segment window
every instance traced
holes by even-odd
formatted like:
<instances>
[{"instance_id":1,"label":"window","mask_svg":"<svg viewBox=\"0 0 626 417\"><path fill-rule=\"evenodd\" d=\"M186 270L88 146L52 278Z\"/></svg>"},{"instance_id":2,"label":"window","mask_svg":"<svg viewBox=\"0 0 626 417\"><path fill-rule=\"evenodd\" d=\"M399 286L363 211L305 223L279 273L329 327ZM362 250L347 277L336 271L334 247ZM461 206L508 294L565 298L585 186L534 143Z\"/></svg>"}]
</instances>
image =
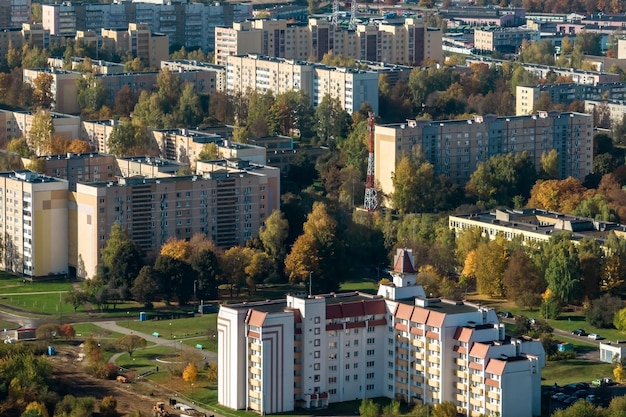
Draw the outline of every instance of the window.
<instances>
[{"instance_id":1,"label":"window","mask_svg":"<svg viewBox=\"0 0 626 417\"><path fill-rule=\"evenodd\" d=\"M320 370L321 365L319 364L321 363L314 363L314 370Z\"/></svg>"},{"instance_id":2,"label":"window","mask_svg":"<svg viewBox=\"0 0 626 417\"><path fill-rule=\"evenodd\" d=\"M316 351L314 351L314 358L320 358L320 351L318 350Z\"/></svg>"},{"instance_id":3,"label":"window","mask_svg":"<svg viewBox=\"0 0 626 417\"><path fill-rule=\"evenodd\" d=\"M319 324L320 322L320 318L319 316L314 318L314 322L315 324Z\"/></svg>"},{"instance_id":4,"label":"window","mask_svg":"<svg viewBox=\"0 0 626 417\"><path fill-rule=\"evenodd\" d=\"M314 382L319 382L320 380L320 376L321 375L317 374L315 375L314 376Z\"/></svg>"},{"instance_id":5,"label":"window","mask_svg":"<svg viewBox=\"0 0 626 417\"><path fill-rule=\"evenodd\" d=\"M366 386L366 390L368 390L369 391L374 390L374 384L370 384Z\"/></svg>"},{"instance_id":6,"label":"window","mask_svg":"<svg viewBox=\"0 0 626 417\"><path fill-rule=\"evenodd\" d=\"M318 347L319 345L320 347L320 339L315 339L314 342L314 346Z\"/></svg>"},{"instance_id":7,"label":"window","mask_svg":"<svg viewBox=\"0 0 626 417\"><path fill-rule=\"evenodd\" d=\"M367 373L366 376L367 379L374 379L374 375L376 374L373 373Z\"/></svg>"},{"instance_id":8,"label":"window","mask_svg":"<svg viewBox=\"0 0 626 417\"><path fill-rule=\"evenodd\" d=\"M336 377L330 377L328 381L330 383L328 384L332 384L336 383Z\"/></svg>"},{"instance_id":9,"label":"window","mask_svg":"<svg viewBox=\"0 0 626 417\"><path fill-rule=\"evenodd\" d=\"M321 334L319 333L321 332L319 327L316 327L314 330L314 334L317 335Z\"/></svg>"},{"instance_id":10,"label":"window","mask_svg":"<svg viewBox=\"0 0 626 417\"><path fill-rule=\"evenodd\" d=\"M367 344L374 344L375 342L375 338L368 338L367 340Z\"/></svg>"},{"instance_id":11,"label":"window","mask_svg":"<svg viewBox=\"0 0 626 417\"><path fill-rule=\"evenodd\" d=\"M350 364L346 364L345 367L346 370L349 370L350 368Z\"/></svg>"},{"instance_id":12,"label":"window","mask_svg":"<svg viewBox=\"0 0 626 417\"><path fill-rule=\"evenodd\" d=\"M368 367L374 367L374 361L368 361L366 365Z\"/></svg>"}]
</instances>

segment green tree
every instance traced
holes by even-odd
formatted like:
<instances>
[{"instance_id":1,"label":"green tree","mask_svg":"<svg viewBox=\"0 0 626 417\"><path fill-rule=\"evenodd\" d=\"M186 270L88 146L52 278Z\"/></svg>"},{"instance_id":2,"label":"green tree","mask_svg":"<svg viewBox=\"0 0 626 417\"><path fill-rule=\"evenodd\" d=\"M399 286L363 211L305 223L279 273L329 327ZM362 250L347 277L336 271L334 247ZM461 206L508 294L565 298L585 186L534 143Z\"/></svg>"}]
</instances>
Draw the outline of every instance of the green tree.
<instances>
[{"instance_id":1,"label":"green tree","mask_svg":"<svg viewBox=\"0 0 626 417\"><path fill-rule=\"evenodd\" d=\"M202 299L207 299L212 300L217 299L219 295L218 288L218 275L221 274L219 260L214 250L207 248L202 248L191 254L190 263L197 275L196 275L198 282L197 295Z\"/></svg>"},{"instance_id":2,"label":"green tree","mask_svg":"<svg viewBox=\"0 0 626 417\"><path fill-rule=\"evenodd\" d=\"M326 94L316 109L315 114L315 120L317 120L315 128L318 143L322 145L333 145L333 141L338 140L341 138L346 138L349 132L350 122L350 116L343 108L340 101L336 98L332 98L329 94Z\"/></svg>"},{"instance_id":3,"label":"green tree","mask_svg":"<svg viewBox=\"0 0 626 417\"><path fill-rule=\"evenodd\" d=\"M359 412L360 416L365 417L380 417L380 406L372 400L367 398L363 398L359 407Z\"/></svg>"},{"instance_id":4,"label":"green tree","mask_svg":"<svg viewBox=\"0 0 626 417\"><path fill-rule=\"evenodd\" d=\"M284 262L286 255L286 247L285 243L289 232L289 223L280 210L275 210L266 220L264 225L259 232L259 237L263 244L264 249L276 267Z\"/></svg>"},{"instance_id":5,"label":"green tree","mask_svg":"<svg viewBox=\"0 0 626 417\"><path fill-rule=\"evenodd\" d=\"M597 240L592 238L583 238L578 245L578 254L581 272L583 279L583 293L587 298L592 299L596 298L600 291L600 278L601 262L604 256L604 253Z\"/></svg>"},{"instance_id":6,"label":"green tree","mask_svg":"<svg viewBox=\"0 0 626 417\"><path fill-rule=\"evenodd\" d=\"M155 296L159 291L158 279L151 266L146 265L142 267L133 283L130 291L136 301L143 303L149 303L153 301Z\"/></svg>"},{"instance_id":7,"label":"green tree","mask_svg":"<svg viewBox=\"0 0 626 417\"><path fill-rule=\"evenodd\" d=\"M543 151L541 158L541 177L545 179L559 179L558 164L558 152L556 149L552 149L547 152Z\"/></svg>"},{"instance_id":8,"label":"green tree","mask_svg":"<svg viewBox=\"0 0 626 417\"><path fill-rule=\"evenodd\" d=\"M131 334L129 334L120 338L115 341L115 345L118 350L126 352L132 359L133 353L138 349L147 347L147 341L143 338L139 336Z\"/></svg>"},{"instance_id":9,"label":"green tree","mask_svg":"<svg viewBox=\"0 0 626 417\"><path fill-rule=\"evenodd\" d=\"M51 323L48 323L41 325L37 328L36 333L36 338L40 340L44 340L45 342L50 343L56 336L60 334L58 325Z\"/></svg>"},{"instance_id":10,"label":"green tree","mask_svg":"<svg viewBox=\"0 0 626 417\"><path fill-rule=\"evenodd\" d=\"M49 413L44 403L33 401L28 404L24 412L20 417L49 417Z\"/></svg>"},{"instance_id":11,"label":"green tree","mask_svg":"<svg viewBox=\"0 0 626 417\"><path fill-rule=\"evenodd\" d=\"M552 249L551 257L545 272L545 278L551 291L558 300L563 303L570 303L580 297L582 289L582 278L580 275L580 266L577 249L571 240L567 239L559 239Z\"/></svg>"},{"instance_id":12,"label":"green tree","mask_svg":"<svg viewBox=\"0 0 626 417\"><path fill-rule=\"evenodd\" d=\"M567 408L563 409L559 409L555 411L552 415L552 417L600 417L604 415L601 410L597 408L591 403L587 401L577 401Z\"/></svg>"},{"instance_id":13,"label":"green tree","mask_svg":"<svg viewBox=\"0 0 626 417\"><path fill-rule=\"evenodd\" d=\"M233 297L233 290L236 290L237 295L239 295L241 289L246 283L246 279L247 277L245 269L250 263L254 254L254 249L237 246L229 249L224 252L221 258L221 269L228 282L230 291L230 296Z\"/></svg>"},{"instance_id":14,"label":"green tree","mask_svg":"<svg viewBox=\"0 0 626 417\"><path fill-rule=\"evenodd\" d=\"M615 315L614 318L613 323L616 329L623 332L626 332L626 308L622 308L624 309L620 309Z\"/></svg>"},{"instance_id":15,"label":"green tree","mask_svg":"<svg viewBox=\"0 0 626 417\"><path fill-rule=\"evenodd\" d=\"M615 314L622 309L622 303L620 298L609 294L604 294L602 297L592 300L589 306L585 311L586 318L590 325L600 328L609 328L614 325Z\"/></svg>"},{"instance_id":16,"label":"green tree","mask_svg":"<svg viewBox=\"0 0 626 417\"><path fill-rule=\"evenodd\" d=\"M542 40L533 42L523 41L520 50L519 59L520 57L520 62L531 63L545 65L554 65L554 61L555 49L553 43L549 40Z\"/></svg>"},{"instance_id":17,"label":"green tree","mask_svg":"<svg viewBox=\"0 0 626 417\"><path fill-rule=\"evenodd\" d=\"M186 304L192 298L194 281L195 274L190 264L186 261L181 259L177 259L166 255L159 255L155 261L154 270L157 275L161 294L164 300L168 305L175 297L181 306Z\"/></svg>"},{"instance_id":18,"label":"green tree","mask_svg":"<svg viewBox=\"0 0 626 417\"><path fill-rule=\"evenodd\" d=\"M85 302L86 296L83 291L73 289L63 295L63 302L69 304L73 307L74 312L76 312L78 307L79 307Z\"/></svg>"},{"instance_id":19,"label":"green tree","mask_svg":"<svg viewBox=\"0 0 626 417\"><path fill-rule=\"evenodd\" d=\"M82 111L88 114L99 111L106 102L107 98L107 91L102 82L93 74L89 73L77 80L78 92L78 103Z\"/></svg>"},{"instance_id":20,"label":"green tree","mask_svg":"<svg viewBox=\"0 0 626 417\"><path fill-rule=\"evenodd\" d=\"M182 92L179 99L177 114L178 123L184 126L195 126L202 121L202 118L204 113L201 104L200 97L195 93L193 84L189 83L185 83L182 88Z\"/></svg>"},{"instance_id":21,"label":"green tree","mask_svg":"<svg viewBox=\"0 0 626 417\"><path fill-rule=\"evenodd\" d=\"M117 400L112 396L104 396L99 406L100 416L105 417L117 417L118 414L117 409Z\"/></svg>"},{"instance_id":22,"label":"green tree","mask_svg":"<svg viewBox=\"0 0 626 417\"><path fill-rule=\"evenodd\" d=\"M524 153L516 155L510 154L493 156L483 163L478 164L477 168L471 176L466 188L469 193L477 198L479 202L482 202L492 206L497 204L510 206L514 197L519 196L526 198L530 195L530 191L535 182L537 175L531 159L527 153L523 152Z\"/></svg>"},{"instance_id":23,"label":"green tree","mask_svg":"<svg viewBox=\"0 0 626 417\"><path fill-rule=\"evenodd\" d=\"M435 417L455 417L458 415L456 405L452 402L448 401L444 401L443 403L437 404L433 407L432 416Z\"/></svg>"},{"instance_id":24,"label":"green tree","mask_svg":"<svg viewBox=\"0 0 626 417\"><path fill-rule=\"evenodd\" d=\"M110 232L105 245L101 252L101 256L102 264L105 268L105 273L102 277L105 283L108 283L113 289L122 286L130 287L137 276L143 265L143 253L139 246L132 241L127 231L119 222L115 222L111 228Z\"/></svg>"}]
</instances>

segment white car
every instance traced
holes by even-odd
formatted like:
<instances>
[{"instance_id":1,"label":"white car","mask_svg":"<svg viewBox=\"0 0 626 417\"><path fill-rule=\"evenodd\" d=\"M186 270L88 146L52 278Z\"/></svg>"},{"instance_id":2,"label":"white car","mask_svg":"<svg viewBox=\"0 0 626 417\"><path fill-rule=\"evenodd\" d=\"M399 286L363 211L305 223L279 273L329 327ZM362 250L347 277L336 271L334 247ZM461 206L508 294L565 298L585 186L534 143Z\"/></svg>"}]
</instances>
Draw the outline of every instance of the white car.
<instances>
[{"instance_id":1,"label":"white car","mask_svg":"<svg viewBox=\"0 0 626 417\"><path fill-rule=\"evenodd\" d=\"M590 333L587 337L594 340L598 340L601 339L600 335L593 333L591 335Z\"/></svg>"}]
</instances>

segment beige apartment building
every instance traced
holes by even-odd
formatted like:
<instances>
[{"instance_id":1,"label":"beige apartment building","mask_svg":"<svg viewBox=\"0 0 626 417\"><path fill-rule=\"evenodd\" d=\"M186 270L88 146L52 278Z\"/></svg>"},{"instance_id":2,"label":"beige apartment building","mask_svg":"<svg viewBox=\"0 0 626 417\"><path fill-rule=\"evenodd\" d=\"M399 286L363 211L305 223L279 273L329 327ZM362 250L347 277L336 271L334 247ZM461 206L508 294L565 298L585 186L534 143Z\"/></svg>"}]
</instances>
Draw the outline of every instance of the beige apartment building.
<instances>
[{"instance_id":1,"label":"beige apartment building","mask_svg":"<svg viewBox=\"0 0 626 417\"><path fill-rule=\"evenodd\" d=\"M171 60L165 61L164 59L161 63L161 68L168 68L172 73L184 71L201 71L205 72L209 75L208 82L208 86L205 80L206 92L223 91L225 90L226 82L226 72L224 66L217 65L205 62L201 62L188 60Z\"/></svg>"},{"instance_id":2,"label":"beige apartment building","mask_svg":"<svg viewBox=\"0 0 626 417\"><path fill-rule=\"evenodd\" d=\"M127 229L132 240L149 253L155 253L170 237L188 239L197 233L205 233L218 247L227 248L238 245L244 245L247 240L258 235L259 226L280 204L280 173L278 169L254 165L238 160L213 161L213 166L204 167L206 174L200 175L159 178L129 177L116 180L77 184L73 208L77 229L75 235L70 235L70 239L77 242L80 235L80 244L70 241L70 247L76 250L69 255L70 266L76 268L78 277L88 278L93 277L112 225L117 222Z\"/></svg>"},{"instance_id":3,"label":"beige apartment building","mask_svg":"<svg viewBox=\"0 0 626 417\"><path fill-rule=\"evenodd\" d=\"M484 51L496 51L504 53L516 53L524 40L529 41L538 41L540 38L540 31L517 27L505 27L495 26L491 27L478 28L474 30L474 47L479 50Z\"/></svg>"},{"instance_id":4,"label":"beige apartment building","mask_svg":"<svg viewBox=\"0 0 626 417\"><path fill-rule=\"evenodd\" d=\"M255 55L244 55L242 56L228 56L227 61L227 92L232 95L245 92L249 89L263 93L270 90L275 94L280 94L294 90L302 90L311 100L311 105L315 107L321 102L326 94L339 100L346 111L352 113L358 110L364 102L369 103L375 113L378 113L378 72L371 70L363 70L351 68L331 67L304 61L295 61L279 58Z\"/></svg>"},{"instance_id":5,"label":"beige apartment building","mask_svg":"<svg viewBox=\"0 0 626 417\"><path fill-rule=\"evenodd\" d=\"M0 109L0 144L7 143L12 139L22 137L29 139L33 120L35 116L35 112L25 111L13 111ZM80 117L57 113L52 113L51 115L55 134L67 139L74 139L79 137L80 125Z\"/></svg>"},{"instance_id":6,"label":"beige apartment building","mask_svg":"<svg viewBox=\"0 0 626 417\"><path fill-rule=\"evenodd\" d=\"M298 60L307 60L311 58L319 62L326 53L332 51L336 54L363 60L401 64L421 64L426 58L440 62L442 58L442 33L438 28L427 28L422 20L413 18L387 20L383 22L370 22L359 24L355 30L336 27L326 19L310 18L307 24L282 20L256 20L248 22L236 23L231 27L215 27L215 64L226 65L229 55L259 54L271 57Z\"/></svg>"},{"instance_id":7,"label":"beige apartment building","mask_svg":"<svg viewBox=\"0 0 626 417\"><path fill-rule=\"evenodd\" d=\"M152 178L169 177L177 175L181 170L189 168L189 164L185 164L170 160L147 156L145 157L131 157L117 158L116 162L119 172L122 177L129 177L140 176Z\"/></svg>"},{"instance_id":8,"label":"beige apartment building","mask_svg":"<svg viewBox=\"0 0 626 417\"><path fill-rule=\"evenodd\" d=\"M72 114L80 113L80 109L77 98L78 94L78 86L77 81L83 76L81 72L63 70L54 68L41 68L37 69L23 69L23 76L24 82L33 86L33 82L41 73L49 74L52 78L51 92L54 98L53 109L61 113Z\"/></svg>"},{"instance_id":9,"label":"beige apartment building","mask_svg":"<svg viewBox=\"0 0 626 417\"><path fill-rule=\"evenodd\" d=\"M434 165L435 175L444 175L456 184L464 185L480 163L495 155L527 152L537 169L541 166L541 155L555 148L558 152L558 166L559 178L563 179L571 176L582 180L592 171L593 149L593 117L587 114L570 112L565 114L557 111L541 112L533 115L498 117L493 115L477 116L473 119L440 121L422 120L409 120L403 124L375 125L375 178L380 182L384 195L391 195L394 190L391 178L397 163L404 154L410 154L415 147L419 146L427 160Z\"/></svg>"},{"instance_id":10,"label":"beige apartment building","mask_svg":"<svg viewBox=\"0 0 626 417\"><path fill-rule=\"evenodd\" d=\"M120 53L130 52L141 59L150 67L159 68L162 60L169 60L169 38L166 34L152 33L149 25L144 23L129 23L127 29L102 29L101 33L103 45L108 49Z\"/></svg>"},{"instance_id":11,"label":"beige apartment building","mask_svg":"<svg viewBox=\"0 0 626 417\"><path fill-rule=\"evenodd\" d=\"M107 119L103 120L81 121L81 132L80 139L87 141L95 152L106 153L108 152L108 141L114 127L121 124L121 121L114 119Z\"/></svg>"},{"instance_id":12,"label":"beige apartment building","mask_svg":"<svg viewBox=\"0 0 626 417\"><path fill-rule=\"evenodd\" d=\"M0 172L0 232L3 237L3 255L0 259L0 266L6 271L30 277L38 277L59 274L66 274L68 270L67 260L68 252L68 182L28 171Z\"/></svg>"}]
</instances>

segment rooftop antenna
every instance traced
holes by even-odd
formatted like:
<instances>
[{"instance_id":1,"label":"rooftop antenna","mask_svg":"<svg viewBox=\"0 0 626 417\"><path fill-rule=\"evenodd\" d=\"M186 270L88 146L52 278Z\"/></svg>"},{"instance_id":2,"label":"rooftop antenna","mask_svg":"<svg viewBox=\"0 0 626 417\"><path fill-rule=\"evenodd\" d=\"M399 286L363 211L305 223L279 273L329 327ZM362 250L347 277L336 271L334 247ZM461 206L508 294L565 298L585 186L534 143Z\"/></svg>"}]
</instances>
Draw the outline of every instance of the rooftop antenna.
<instances>
[{"instance_id":1,"label":"rooftop antenna","mask_svg":"<svg viewBox=\"0 0 626 417\"><path fill-rule=\"evenodd\" d=\"M366 181L365 185L364 208L369 212L375 211L377 207L377 203L374 174L374 128L375 130L374 116L374 112L369 112L368 123L368 160Z\"/></svg>"},{"instance_id":2,"label":"rooftop antenna","mask_svg":"<svg viewBox=\"0 0 626 417\"><path fill-rule=\"evenodd\" d=\"M356 30L357 23L356 21L356 17L358 8L358 4L356 0L352 0L351 3L351 13L350 17L349 26L348 26L350 30Z\"/></svg>"}]
</instances>

